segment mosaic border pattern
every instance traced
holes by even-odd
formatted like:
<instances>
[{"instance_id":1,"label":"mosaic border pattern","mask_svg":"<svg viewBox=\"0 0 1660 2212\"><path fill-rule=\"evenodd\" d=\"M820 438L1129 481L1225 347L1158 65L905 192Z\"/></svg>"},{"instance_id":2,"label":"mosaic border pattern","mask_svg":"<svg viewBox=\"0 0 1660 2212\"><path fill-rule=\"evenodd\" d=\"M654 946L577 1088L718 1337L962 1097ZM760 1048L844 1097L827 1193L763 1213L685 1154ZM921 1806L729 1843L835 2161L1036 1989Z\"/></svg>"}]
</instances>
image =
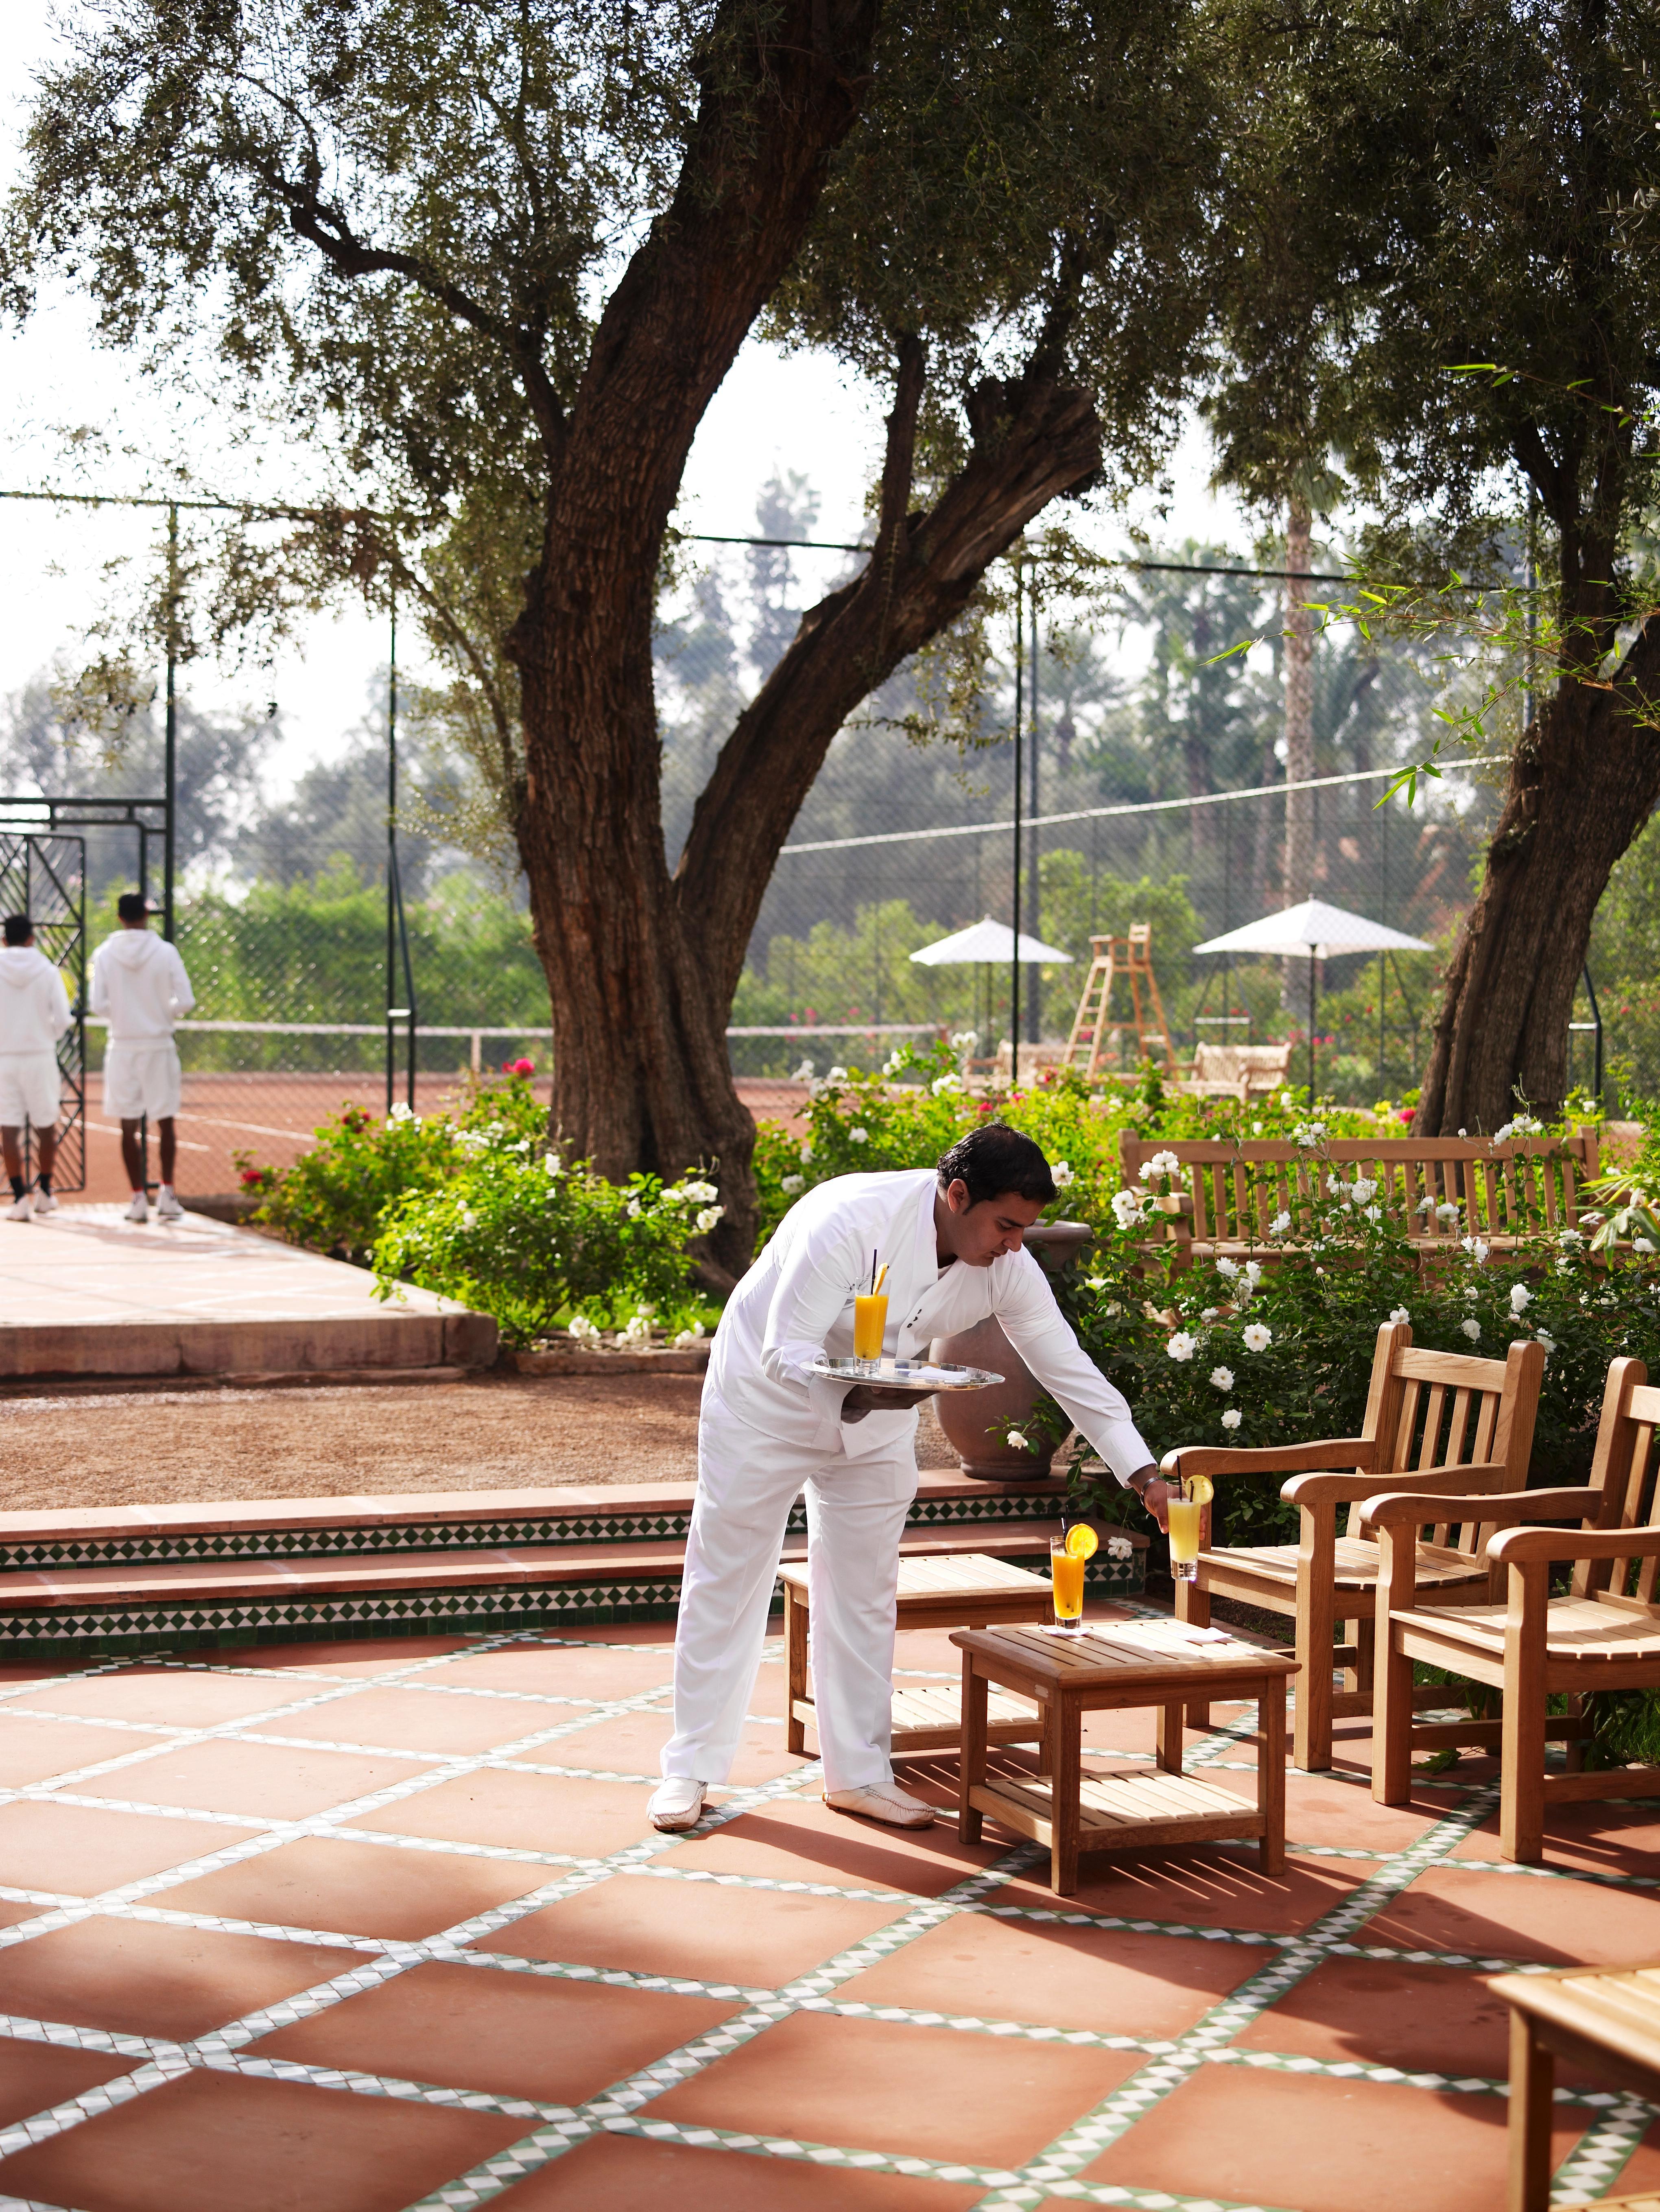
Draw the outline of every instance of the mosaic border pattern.
<instances>
[{"instance_id":1,"label":"mosaic border pattern","mask_svg":"<svg viewBox=\"0 0 1660 2212\"><path fill-rule=\"evenodd\" d=\"M522 1771L593 1774L597 1769L555 1765L544 1754L599 1722L662 1707L661 1685L620 1698L578 1701L532 1692L453 1686L429 1677L455 1655L447 1652L363 1680L310 1673L289 1702L255 1716L196 1728L60 1714L64 1723L130 1734L134 1748L29 1787L0 1790L0 1802L49 1799L201 1823L203 1855L93 1899L0 1887L0 1896L40 1908L31 1918L0 1930L0 1948L99 1914L330 1946L359 1954L344 1972L186 2044L32 2019L0 2018L0 2035L114 2053L136 2062L131 2073L0 2130L0 2154L49 2138L196 2069L307 2083L338 2092L501 2114L524 2121L526 2131L506 2151L443 2185L408 2212L477 2207L600 2131L774 2160L958 2183L977 2188L979 2212L1032 2212L1050 2199L1134 2207L1140 2212L1262 2212L1262 2208L1080 2179L1091 2160L1205 2065L1225 2064L1397 2084L1444 2096L1493 2096L1504 2086L1489 2078L1424 2073L1239 2048L1231 2039L1330 1957L1359 1955L1422 1960L1484 1972L1515 1970L1517 1961L1366 1946L1365 1923L1453 1850L1493 1808L1493 1787L1443 1781L1446 1814L1402 1851L1383 1854L1326 1846L1327 1856L1372 1858L1377 1871L1309 1927L1291 1932L1221 1928L1000 1902L999 1892L1043 1855L1022 1844L935 1898L656 1864L685 1838L650 1836L602 1859L452 1844L356 1824L443 1781L505 1763ZM797 2012L831 2012L982 2035L1134 2051L1145 2063L1057 2139L1012 2170L658 2120L649 2109L656 2097ZM252 2056L248 2044L436 1957L475 1967L714 1996L742 2004L742 2013L573 2107ZM1261 1947L1264 1963L1180 2036L1139 2038L862 2004L836 1994L854 1975L961 1912L1154 1932ZM899 1917L778 1989L763 1990L462 1950L555 1900L614 1878L668 1880L904 1903ZM437 1696L485 1697L525 1707L526 1734L481 1754L417 1753L427 1771L309 1819L281 1820L137 1803L121 1795L121 1772L159 1749L228 1739L326 1745L321 1737L289 1738L283 1724L367 1689L393 1685ZM168 1889L304 1835L348 1837L391 1850L468 1851L544 1867L546 1878L518 1897L420 1942L351 1936L168 1910ZM1554 2179L1555 2203L1606 2193L1660 2109L1621 2094L1558 2091L1558 2101L1589 2111L1592 2124ZM731 1795L694 1832L707 1835L744 1812L817 1786L816 1765ZM1255 1723L1249 1711L1198 1744L1188 1764L1223 1766ZM0 1705L52 1712L49 1682L0 1690ZM1652 1877L1602 1875L1600 1882L1645 1893ZM526 1639L522 1632L482 1637L476 1650L498 1650ZM215 1849L213 1829L257 1830ZM593 1646L596 1638L551 1638L539 1641ZM1572 1869L1547 1869L1547 1879L1578 1880ZM26 2200L0 2197L0 2206L27 2212Z\"/></svg>"}]
</instances>

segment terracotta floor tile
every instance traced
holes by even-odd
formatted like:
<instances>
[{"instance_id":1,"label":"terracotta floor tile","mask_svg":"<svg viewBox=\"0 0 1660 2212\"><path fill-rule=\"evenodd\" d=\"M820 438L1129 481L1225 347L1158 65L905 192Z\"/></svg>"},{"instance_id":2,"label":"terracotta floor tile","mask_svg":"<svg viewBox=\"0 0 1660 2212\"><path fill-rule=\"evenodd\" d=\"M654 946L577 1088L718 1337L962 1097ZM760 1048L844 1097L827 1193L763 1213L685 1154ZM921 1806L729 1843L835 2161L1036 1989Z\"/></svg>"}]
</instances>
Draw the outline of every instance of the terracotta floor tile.
<instances>
[{"instance_id":1,"label":"terracotta floor tile","mask_svg":"<svg viewBox=\"0 0 1660 2212\"><path fill-rule=\"evenodd\" d=\"M1377 1806L1365 1789L1324 1776L1286 1772L1286 1834L1289 1842L1374 1850L1384 1856L1409 1847L1456 1808L1420 1797L1406 1808ZM1231 1767L1204 1770L1211 1780L1250 1802L1256 1798L1256 1774ZM1249 1747L1242 1747L1237 1757L1252 1757Z\"/></svg>"},{"instance_id":2,"label":"terracotta floor tile","mask_svg":"<svg viewBox=\"0 0 1660 2212\"><path fill-rule=\"evenodd\" d=\"M1214 1849L1085 1858L1080 1889L1066 1904L1086 1911L1137 1918L1280 1933L1298 1932L1350 1896L1369 1871L1366 1864L1290 1856L1284 1875L1268 1878L1259 1872L1254 1849L1243 1845L1237 1853ZM996 1902L1054 1907L1057 1901L1043 1869L1018 1876L998 1893Z\"/></svg>"},{"instance_id":3,"label":"terracotta floor tile","mask_svg":"<svg viewBox=\"0 0 1660 2212\"><path fill-rule=\"evenodd\" d=\"M371 1844L326 1838L302 1838L157 1894L154 1901L167 1909L385 1939L416 1940L500 1905L545 1881L545 1869L527 1864L419 1850L399 1851Z\"/></svg>"},{"instance_id":4,"label":"terracotta floor tile","mask_svg":"<svg viewBox=\"0 0 1660 2212\"><path fill-rule=\"evenodd\" d=\"M1242 2047L1304 2055L1334 2063L1353 2062L1458 2076L1472 2075L1502 2079L1508 2077L1509 2006L1490 1991L1485 1977L1468 1970L1341 1957L1324 1962L1235 2039Z\"/></svg>"},{"instance_id":5,"label":"terracotta floor tile","mask_svg":"<svg viewBox=\"0 0 1660 2212\"><path fill-rule=\"evenodd\" d=\"M461 1755L486 1750L557 1723L569 1716L538 1711L514 1701L455 1695L438 1695L411 1689L369 1686L285 1723L280 1733L292 1736Z\"/></svg>"},{"instance_id":6,"label":"terracotta floor tile","mask_svg":"<svg viewBox=\"0 0 1660 2212\"><path fill-rule=\"evenodd\" d=\"M1561 1964L1617 1964L1660 1956L1660 1898L1651 1893L1612 1893L1600 1886L1441 1866L1430 1870L1371 1921L1354 1940L1363 1942L1456 1950L1468 1954Z\"/></svg>"},{"instance_id":7,"label":"terracotta floor tile","mask_svg":"<svg viewBox=\"0 0 1660 2212\"><path fill-rule=\"evenodd\" d=\"M697 1838L666 1854L663 1863L706 1869L825 1882L842 1887L902 1890L920 1896L936 1897L996 1861L1006 1845L964 1846L958 1842L953 1824L940 1822L926 1831L897 1831L832 1812L818 1801L791 1798L741 1815L707 1838Z\"/></svg>"},{"instance_id":8,"label":"terracotta floor tile","mask_svg":"<svg viewBox=\"0 0 1660 2212\"><path fill-rule=\"evenodd\" d=\"M11 1886L88 1897L247 1839L254 1830L35 1801L0 1804L0 1863Z\"/></svg>"},{"instance_id":9,"label":"terracotta floor tile","mask_svg":"<svg viewBox=\"0 0 1660 2212\"><path fill-rule=\"evenodd\" d=\"M0 2193L81 2208L82 2212L397 2212L526 2133L526 2120L198 2070L0 2163Z\"/></svg>"},{"instance_id":10,"label":"terracotta floor tile","mask_svg":"<svg viewBox=\"0 0 1660 2212\"><path fill-rule=\"evenodd\" d=\"M146 1739L124 1731L31 1717L7 1710L0 1712L0 1788L24 1787L111 1759L143 1750Z\"/></svg>"},{"instance_id":11,"label":"terracotta floor tile","mask_svg":"<svg viewBox=\"0 0 1660 2212\"><path fill-rule=\"evenodd\" d=\"M650 1836L648 1785L538 1776L507 1770L488 1770L442 1783L367 1816L354 1825L377 1831L587 1856L602 1856Z\"/></svg>"},{"instance_id":12,"label":"terracotta floor tile","mask_svg":"<svg viewBox=\"0 0 1660 2212\"><path fill-rule=\"evenodd\" d=\"M1404 2086L1336 2081L1229 2064L1207 2067L1150 2111L1077 2178L1082 2180L1312 2212L1358 2212L1358 2208L1386 2205L1434 2207L1434 2212L1492 2212L1505 2201L1507 2106L1499 2097L1429 2092ZM1558 2107L1552 2161L1559 2164L1588 2124L1585 2112Z\"/></svg>"},{"instance_id":13,"label":"terracotta floor tile","mask_svg":"<svg viewBox=\"0 0 1660 2212\"><path fill-rule=\"evenodd\" d=\"M424 1679L449 1686L514 1691L529 1695L601 1701L630 1697L672 1682L672 1648L514 1646L493 1652L459 1656L431 1670Z\"/></svg>"},{"instance_id":14,"label":"terracotta floor tile","mask_svg":"<svg viewBox=\"0 0 1660 2212\"><path fill-rule=\"evenodd\" d=\"M596 1717L593 1723L550 1744L530 1748L517 1755L528 1760L582 1766L655 1777L660 1771L660 1751L674 1729L671 1711L636 1713L609 1719ZM757 1785L807 1765L806 1757L787 1753L783 1726L753 1723L743 1729L728 1786L739 1789Z\"/></svg>"},{"instance_id":15,"label":"terracotta floor tile","mask_svg":"<svg viewBox=\"0 0 1660 2212\"><path fill-rule=\"evenodd\" d=\"M504 2212L580 2212L587 2206L608 2212L965 2212L984 2197L982 2188L907 2176L818 2167L804 2160L786 2160L714 2148L608 2135L593 2137L491 2201Z\"/></svg>"},{"instance_id":16,"label":"terracotta floor tile","mask_svg":"<svg viewBox=\"0 0 1660 2212\"><path fill-rule=\"evenodd\" d=\"M44 1710L188 1729L213 1726L270 1712L307 1694L304 1687L284 1680L265 1681L192 1669L138 1665L118 1673L91 1677L14 1701L9 1709L15 1712Z\"/></svg>"},{"instance_id":17,"label":"terracotta floor tile","mask_svg":"<svg viewBox=\"0 0 1660 2212\"><path fill-rule=\"evenodd\" d=\"M903 1915L908 1906L671 1881L651 1875L617 1875L550 1905L477 1944L476 1948L512 1955L760 1987L779 1987Z\"/></svg>"},{"instance_id":18,"label":"terracotta floor tile","mask_svg":"<svg viewBox=\"0 0 1660 2212\"><path fill-rule=\"evenodd\" d=\"M133 2069L140 2062L136 2059L9 2039L0 2042L0 2127L70 2100Z\"/></svg>"},{"instance_id":19,"label":"terracotta floor tile","mask_svg":"<svg viewBox=\"0 0 1660 2212\"><path fill-rule=\"evenodd\" d=\"M224 1932L202 1931L100 1915L0 1949L0 2013L184 2041L346 1971L365 1955L342 1949Z\"/></svg>"},{"instance_id":20,"label":"terracotta floor tile","mask_svg":"<svg viewBox=\"0 0 1660 2212\"><path fill-rule=\"evenodd\" d=\"M239 1647L205 1656L207 1663L277 1672L309 1672L348 1678L370 1678L398 1671L427 1660L467 1650L473 1639L464 1637L414 1637L365 1642L346 1639L301 1644Z\"/></svg>"},{"instance_id":21,"label":"terracotta floor tile","mask_svg":"<svg viewBox=\"0 0 1660 2212\"><path fill-rule=\"evenodd\" d=\"M1255 1947L997 1918L980 1912L955 1915L843 1984L837 1996L850 2001L978 2017L1160 2038L1183 2033L1225 1995L1268 1962L1269 1952Z\"/></svg>"},{"instance_id":22,"label":"terracotta floor tile","mask_svg":"<svg viewBox=\"0 0 1660 2212\"><path fill-rule=\"evenodd\" d=\"M269 2035L250 2048L263 2055L557 2103L577 2104L735 2015L741 2007L701 1997L622 1989L441 1962L419 1966L370 1991Z\"/></svg>"},{"instance_id":23,"label":"terracotta floor tile","mask_svg":"<svg viewBox=\"0 0 1660 2212\"><path fill-rule=\"evenodd\" d=\"M83 1786L88 1793L135 1802L249 1814L273 1820L302 1819L399 1783L424 1770L419 1762L218 1739L158 1753Z\"/></svg>"},{"instance_id":24,"label":"terracotta floor tile","mask_svg":"<svg viewBox=\"0 0 1660 2212\"><path fill-rule=\"evenodd\" d=\"M898 2154L1003 2166L1025 2160L1090 2109L1142 2061L1140 2056L823 2014L795 2014L651 2103L648 2116Z\"/></svg>"},{"instance_id":25,"label":"terracotta floor tile","mask_svg":"<svg viewBox=\"0 0 1660 2212\"><path fill-rule=\"evenodd\" d=\"M1614 1801L1590 1802L1549 1808L1545 1820L1545 1863L1584 1871L1620 1875L1654 1874L1660 1849L1660 1807ZM1499 1860L1499 1817L1496 1811L1462 1841L1450 1856L1458 1859Z\"/></svg>"}]
</instances>

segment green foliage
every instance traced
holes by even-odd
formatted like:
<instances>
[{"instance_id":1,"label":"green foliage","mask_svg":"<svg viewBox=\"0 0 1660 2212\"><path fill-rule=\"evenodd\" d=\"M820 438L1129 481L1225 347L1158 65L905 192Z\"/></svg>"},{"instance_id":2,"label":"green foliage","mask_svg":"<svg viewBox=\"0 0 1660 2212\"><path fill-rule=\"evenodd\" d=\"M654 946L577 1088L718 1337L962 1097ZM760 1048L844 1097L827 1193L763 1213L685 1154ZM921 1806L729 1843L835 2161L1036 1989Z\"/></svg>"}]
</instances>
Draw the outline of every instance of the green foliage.
<instances>
[{"instance_id":1,"label":"green foliage","mask_svg":"<svg viewBox=\"0 0 1660 2212\"><path fill-rule=\"evenodd\" d=\"M690 1289L690 1238L711 1228L720 1214L713 1186L691 1177L666 1188L656 1178L636 1174L618 1185L545 1149L545 1138L515 1134L512 1122L499 1122L456 1133L457 1167L439 1188L413 1188L390 1209L374 1249L377 1297L395 1300L400 1283L411 1282L493 1315L509 1346L529 1346L567 1316L644 1340L654 1326L678 1329L694 1324L702 1307Z\"/></svg>"}]
</instances>

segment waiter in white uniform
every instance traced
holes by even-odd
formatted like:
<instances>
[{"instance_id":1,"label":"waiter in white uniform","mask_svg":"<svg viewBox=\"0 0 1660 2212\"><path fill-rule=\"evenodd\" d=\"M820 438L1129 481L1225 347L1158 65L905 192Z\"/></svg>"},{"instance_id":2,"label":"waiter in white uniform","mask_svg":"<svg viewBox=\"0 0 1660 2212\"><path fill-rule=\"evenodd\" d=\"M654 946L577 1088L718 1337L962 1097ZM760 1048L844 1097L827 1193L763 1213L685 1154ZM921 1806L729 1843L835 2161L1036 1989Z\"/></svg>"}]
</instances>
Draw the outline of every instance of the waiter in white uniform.
<instances>
[{"instance_id":1,"label":"waiter in white uniform","mask_svg":"<svg viewBox=\"0 0 1660 2212\"><path fill-rule=\"evenodd\" d=\"M676 1640L674 1725L649 1813L658 1829L684 1830L700 1818L706 1787L727 1779L755 1686L787 1515L798 1493L806 1491L814 1697L827 1804L901 1826L929 1826L933 1808L895 1785L890 1757L891 1675L900 1537L919 1481L913 1443L922 1391L851 1386L811 1374L820 1356L851 1357L855 1295L870 1285L873 1255L888 1266L886 1355L926 1358L930 1343L994 1315L1037 1379L1060 1402L1113 1473L1160 1517L1167 1493L1122 1396L1082 1352L1024 1237L1056 1193L1043 1152L1025 1134L994 1121L970 1131L932 1170L840 1176L796 1203L728 1301L714 1338L700 1412L698 1490L689 1535Z\"/></svg>"}]
</instances>

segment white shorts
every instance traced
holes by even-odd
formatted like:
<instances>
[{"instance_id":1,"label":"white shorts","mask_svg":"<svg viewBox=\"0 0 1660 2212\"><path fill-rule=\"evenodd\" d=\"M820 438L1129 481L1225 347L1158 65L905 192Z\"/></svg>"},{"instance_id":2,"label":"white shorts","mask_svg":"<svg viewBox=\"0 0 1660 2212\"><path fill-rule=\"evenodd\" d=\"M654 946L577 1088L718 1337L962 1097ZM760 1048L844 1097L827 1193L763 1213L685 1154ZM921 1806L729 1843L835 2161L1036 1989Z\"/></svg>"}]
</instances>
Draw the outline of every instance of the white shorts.
<instances>
[{"instance_id":1,"label":"white shorts","mask_svg":"<svg viewBox=\"0 0 1660 2212\"><path fill-rule=\"evenodd\" d=\"M176 1047L168 1041L149 1045L112 1043L106 1048L103 1072L103 1110L119 1119L137 1119L144 1115L155 1121L173 1117L179 1113L181 1089L181 1067Z\"/></svg>"},{"instance_id":2,"label":"white shorts","mask_svg":"<svg viewBox=\"0 0 1660 2212\"><path fill-rule=\"evenodd\" d=\"M20 1127L28 1121L39 1133L53 1130L58 1118L60 1098L60 1074L55 1056L48 1052L0 1055L0 1127Z\"/></svg>"}]
</instances>

